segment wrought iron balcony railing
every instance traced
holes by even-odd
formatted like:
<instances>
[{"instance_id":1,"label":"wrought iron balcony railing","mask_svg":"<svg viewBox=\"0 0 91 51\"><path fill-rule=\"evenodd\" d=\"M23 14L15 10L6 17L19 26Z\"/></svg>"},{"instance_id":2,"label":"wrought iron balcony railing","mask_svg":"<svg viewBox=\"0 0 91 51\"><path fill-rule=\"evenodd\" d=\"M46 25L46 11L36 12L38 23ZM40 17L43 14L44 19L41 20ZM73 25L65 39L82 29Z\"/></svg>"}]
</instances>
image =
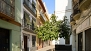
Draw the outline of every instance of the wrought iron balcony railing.
<instances>
[{"instance_id":1,"label":"wrought iron balcony railing","mask_svg":"<svg viewBox=\"0 0 91 51\"><path fill-rule=\"evenodd\" d=\"M34 19L32 19L32 30L35 30L36 22L36 20Z\"/></svg>"},{"instance_id":2,"label":"wrought iron balcony railing","mask_svg":"<svg viewBox=\"0 0 91 51\"><path fill-rule=\"evenodd\" d=\"M79 3L76 3L73 7L73 9L78 9Z\"/></svg>"},{"instance_id":3,"label":"wrought iron balcony railing","mask_svg":"<svg viewBox=\"0 0 91 51\"><path fill-rule=\"evenodd\" d=\"M26 0L24 0L23 4L25 4L35 15L36 13L36 4L33 0L32 3L30 1Z\"/></svg>"},{"instance_id":4,"label":"wrought iron balcony railing","mask_svg":"<svg viewBox=\"0 0 91 51\"><path fill-rule=\"evenodd\" d=\"M46 20L46 19L43 13L41 12L43 11L40 11L40 15L45 22Z\"/></svg>"},{"instance_id":5,"label":"wrought iron balcony railing","mask_svg":"<svg viewBox=\"0 0 91 51\"><path fill-rule=\"evenodd\" d=\"M73 18L73 14L71 14L70 19L70 24L73 25L75 24L75 22Z\"/></svg>"},{"instance_id":6,"label":"wrought iron balcony railing","mask_svg":"<svg viewBox=\"0 0 91 51\"><path fill-rule=\"evenodd\" d=\"M85 0L79 0L79 4L83 1Z\"/></svg>"},{"instance_id":7,"label":"wrought iron balcony railing","mask_svg":"<svg viewBox=\"0 0 91 51\"><path fill-rule=\"evenodd\" d=\"M33 32L34 29L35 31L36 21L36 20L32 18L32 20L28 19L30 18L24 17L22 21L23 22L22 26L23 24L23 29L25 29L29 30Z\"/></svg>"},{"instance_id":8,"label":"wrought iron balcony railing","mask_svg":"<svg viewBox=\"0 0 91 51\"><path fill-rule=\"evenodd\" d=\"M32 10L36 15L36 8L34 4L32 4Z\"/></svg>"},{"instance_id":9,"label":"wrought iron balcony railing","mask_svg":"<svg viewBox=\"0 0 91 51\"><path fill-rule=\"evenodd\" d=\"M30 1L26 0L24 0L23 4L24 4L31 9L32 9L32 3Z\"/></svg>"},{"instance_id":10,"label":"wrought iron balcony railing","mask_svg":"<svg viewBox=\"0 0 91 51\"><path fill-rule=\"evenodd\" d=\"M79 9L75 9L73 12L73 16L81 12L80 11Z\"/></svg>"},{"instance_id":11,"label":"wrought iron balcony railing","mask_svg":"<svg viewBox=\"0 0 91 51\"><path fill-rule=\"evenodd\" d=\"M71 16L71 18L75 16L76 14L80 13L80 9L78 8L79 4L80 3L76 3L73 7L73 12Z\"/></svg>"},{"instance_id":12,"label":"wrought iron balcony railing","mask_svg":"<svg viewBox=\"0 0 91 51\"><path fill-rule=\"evenodd\" d=\"M36 5L36 0L32 0L32 5L33 3L35 7Z\"/></svg>"},{"instance_id":13,"label":"wrought iron balcony railing","mask_svg":"<svg viewBox=\"0 0 91 51\"><path fill-rule=\"evenodd\" d=\"M72 18L77 14L81 12L79 10L75 10L70 16L70 22L75 20Z\"/></svg>"},{"instance_id":14,"label":"wrought iron balcony railing","mask_svg":"<svg viewBox=\"0 0 91 51\"><path fill-rule=\"evenodd\" d=\"M10 3L6 1L8 0L0 0L0 12L14 19L15 17L15 8L14 3ZM13 0L11 1L14 2Z\"/></svg>"}]
</instances>

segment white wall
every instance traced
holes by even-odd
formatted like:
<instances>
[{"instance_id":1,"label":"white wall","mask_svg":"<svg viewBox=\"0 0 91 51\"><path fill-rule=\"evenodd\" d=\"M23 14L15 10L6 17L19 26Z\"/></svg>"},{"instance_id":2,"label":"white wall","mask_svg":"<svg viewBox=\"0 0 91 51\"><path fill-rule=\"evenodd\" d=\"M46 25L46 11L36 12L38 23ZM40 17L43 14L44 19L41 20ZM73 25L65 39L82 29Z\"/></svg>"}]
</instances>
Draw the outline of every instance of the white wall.
<instances>
[{"instance_id":1,"label":"white wall","mask_svg":"<svg viewBox=\"0 0 91 51\"><path fill-rule=\"evenodd\" d=\"M71 0L55 0L55 15L58 16L57 20L63 20L64 16L67 16L68 19L69 19L69 22L70 22L70 15L71 15L72 11L71 11L72 9L71 8L72 8L71 6L72 6L71 3L72 2ZM57 42L58 42L58 44L65 44L65 40L63 38L59 38ZM70 37L70 44L72 44L72 36ZM53 41L54 44L54 41ZM71 24L69 23L69 24Z\"/></svg>"},{"instance_id":2,"label":"white wall","mask_svg":"<svg viewBox=\"0 0 91 51\"><path fill-rule=\"evenodd\" d=\"M58 20L61 20L59 19L63 20L63 16L65 15L65 9L68 3L68 1L66 0L55 0L55 13L57 17L58 15Z\"/></svg>"},{"instance_id":3,"label":"white wall","mask_svg":"<svg viewBox=\"0 0 91 51\"><path fill-rule=\"evenodd\" d=\"M71 4L71 0L55 0L55 13L57 17L58 15L58 20L63 20L63 17L66 16L67 16L68 19L70 19L70 14L72 13L71 8L72 8Z\"/></svg>"}]
</instances>

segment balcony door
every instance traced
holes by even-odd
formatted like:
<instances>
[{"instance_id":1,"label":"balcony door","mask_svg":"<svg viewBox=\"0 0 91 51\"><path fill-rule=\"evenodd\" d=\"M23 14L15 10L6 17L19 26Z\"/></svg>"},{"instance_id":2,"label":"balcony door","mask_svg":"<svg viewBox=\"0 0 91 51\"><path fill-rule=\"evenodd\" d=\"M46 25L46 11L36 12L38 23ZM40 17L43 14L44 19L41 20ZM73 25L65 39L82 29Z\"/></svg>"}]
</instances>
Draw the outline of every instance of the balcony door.
<instances>
[{"instance_id":1,"label":"balcony door","mask_svg":"<svg viewBox=\"0 0 91 51\"><path fill-rule=\"evenodd\" d=\"M0 29L0 51L11 51L9 50L10 48L9 44L10 42L10 38L9 40L10 36L9 38L10 34L9 30L1 28Z\"/></svg>"}]
</instances>

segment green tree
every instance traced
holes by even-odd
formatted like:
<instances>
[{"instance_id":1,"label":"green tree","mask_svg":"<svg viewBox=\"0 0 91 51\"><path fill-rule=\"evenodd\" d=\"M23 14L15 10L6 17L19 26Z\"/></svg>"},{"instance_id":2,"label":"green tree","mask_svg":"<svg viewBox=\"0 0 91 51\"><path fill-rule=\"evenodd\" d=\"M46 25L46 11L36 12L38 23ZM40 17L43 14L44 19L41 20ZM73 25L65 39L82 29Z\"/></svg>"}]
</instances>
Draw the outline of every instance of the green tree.
<instances>
[{"instance_id":1,"label":"green tree","mask_svg":"<svg viewBox=\"0 0 91 51\"><path fill-rule=\"evenodd\" d=\"M43 25L37 28L36 28L35 32L36 31L38 38L42 39L43 41L52 40L57 40L59 36L61 39L63 37L65 39L69 39L70 35L71 35L71 31L70 26L68 23L68 20L66 16L65 16L63 21L58 21L56 20L57 18L53 13L50 19L50 21L46 21Z\"/></svg>"},{"instance_id":2,"label":"green tree","mask_svg":"<svg viewBox=\"0 0 91 51\"><path fill-rule=\"evenodd\" d=\"M50 21L46 21L43 25L35 29L37 30L35 30L39 39L40 37L43 41L52 40L58 39L58 36L60 32L59 30L61 29L59 28L61 23L60 22L62 21L58 21L56 20L57 18L53 13L50 19Z\"/></svg>"},{"instance_id":3,"label":"green tree","mask_svg":"<svg viewBox=\"0 0 91 51\"><path fill-rule=\"evenodd\" d=\"M63 21L60 27L60 32L59 37L62 38L63 37L67 42L68 45L69 41L68 43L71 33L71 28L69 24L69 22L66 16L65 16Z\"/></svg>"}]
</instances>

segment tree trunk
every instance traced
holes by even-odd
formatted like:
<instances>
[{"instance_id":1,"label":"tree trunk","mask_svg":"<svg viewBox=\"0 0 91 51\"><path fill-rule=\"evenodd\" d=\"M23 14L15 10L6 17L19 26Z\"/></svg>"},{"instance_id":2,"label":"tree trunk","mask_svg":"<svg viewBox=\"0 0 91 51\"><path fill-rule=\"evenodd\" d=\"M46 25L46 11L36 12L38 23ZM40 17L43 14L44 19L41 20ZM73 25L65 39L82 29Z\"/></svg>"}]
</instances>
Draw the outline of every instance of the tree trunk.
<instances>
[{"instance_id":1,"label":"tree trunk","mask_svg":"<svg viewBox=\"0 0 91 51\"><path fill-rule=\"evenodd\" d=\"M70 44L70 38L66 39L65 40L65 44Z\"/></svg>"}]
</instances>

